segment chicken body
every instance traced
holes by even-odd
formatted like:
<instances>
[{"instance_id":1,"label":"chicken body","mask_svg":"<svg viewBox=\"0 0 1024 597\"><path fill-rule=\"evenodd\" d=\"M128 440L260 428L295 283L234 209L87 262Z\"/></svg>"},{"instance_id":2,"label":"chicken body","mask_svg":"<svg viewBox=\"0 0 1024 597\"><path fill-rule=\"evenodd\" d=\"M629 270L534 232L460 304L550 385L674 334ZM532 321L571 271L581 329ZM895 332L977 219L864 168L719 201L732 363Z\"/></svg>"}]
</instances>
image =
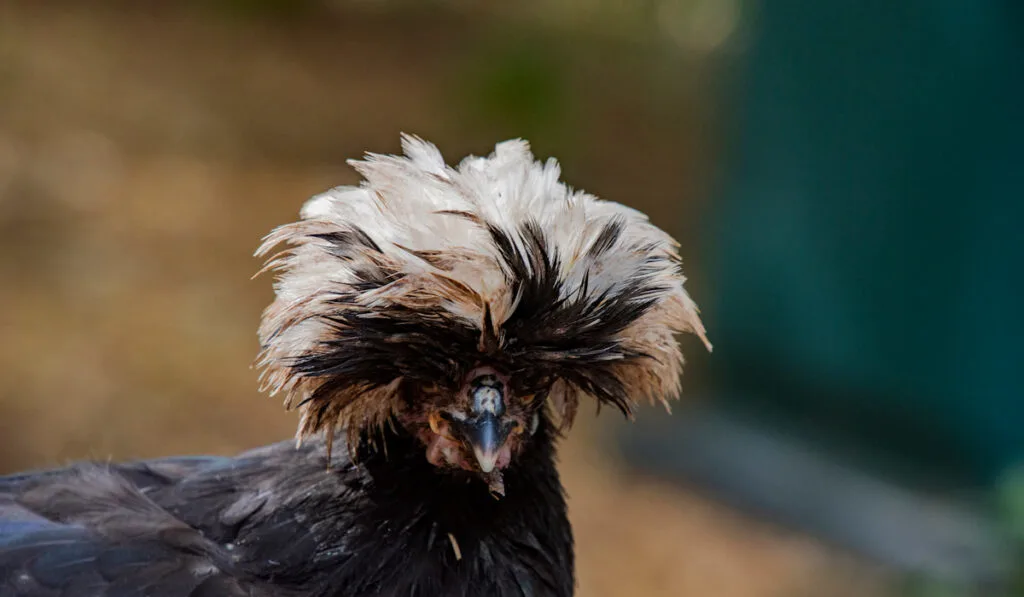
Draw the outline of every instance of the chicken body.
<instances>
[{"instance_id":1,"label":"chicken body","mask_svg":"<svg viewBox=\"0 0 1024 597\"><path fill-rule=\"evenodd\" d=\"M537 162L522 139L500 143L488 158L468 157L456 167L447 166L436 146L407 135L403 140L404 157L372 154L352 164L365 178L359 186L337 187L308 200L297 221L272 231L256 254L270 257L265 270L276 272L275 300L265 311L259 328L263 388L302 412L298 433L306 447L278 444L233 458L182 458L125 464L91 465L0 479L0 597L265 597L273 596L401 597L563 597L573 594L573 550L564 497L554 464L554 438L568 430L583 398L630 413L638 398L665 403L679 395L682 355L675 333L693 332L709 346L695 304L686 292L676 242L639 212L567 187L554 160Z\"/></svg>"},{"instance_id":2,"label":"chicken body","mask_svg":"<svg viewBox=\"0 0 1024 597\"><path fill-rule=\"evenodd\" d=\"M550 426L544 421L529 449L504 473L508 496L496 500L478 480L438 469L427 462L415 439L401 432L388 432L388 455L368 450L356 465L343 450L336 450L328 470L324 442L312 441L297 450L291 441L272 445L234 457L177 458L121 464L90 464L41 473L0 478L0 596L24 597L375 596L565 596L573 593L573 546L562 490L553 464Z\"/></svg>"}]
</instances>

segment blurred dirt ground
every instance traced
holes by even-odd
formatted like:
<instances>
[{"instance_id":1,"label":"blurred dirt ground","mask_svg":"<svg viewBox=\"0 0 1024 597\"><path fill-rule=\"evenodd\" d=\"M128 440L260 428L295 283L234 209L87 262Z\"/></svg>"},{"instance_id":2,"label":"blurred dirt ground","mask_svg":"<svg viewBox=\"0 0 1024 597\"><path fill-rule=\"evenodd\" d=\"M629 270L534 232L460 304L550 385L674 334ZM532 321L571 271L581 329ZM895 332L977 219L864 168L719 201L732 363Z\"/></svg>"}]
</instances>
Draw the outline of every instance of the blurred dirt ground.
<instances>
[{"instance_id":1,"label":"blurred dirt ground","mask_svg":"<svg viewBox=\"0 0 1024 597\"><path fill-rule=\"evenodd\" d=\"M521 39L525 34L439 12L411 17L379 11L334 13L330 19L274 20L171 8L129 9L130 4L10 1L0 5L0 369L0 471L58 464L73 458L131 458L174 453L233 452L290 435L296 419L255 391L255 331L260 311L270 298L269 279L249 280L259 264L250 256L263 233L294 218L305 197L355 178L343 162L365 150L394 151L401 129L436 140L450 159L487 150L524 120L500 105L487 113L488 51L505 58L499 38ZM583 422L563 450L562 465L578 542L580 595L692 595L726 597L861 595L878 593L877 577L868 568L805 538L741 516L694 493L624 473L598 439L605 437L594 423ZM538 154L558 153L570 182L653 213L654 220L682 235L685 253L691 248L686 235L708 170L707 100L688 83L658 85L658 75L636 67L644 52L594 48L591 58L567 57L567 84L526 77L562 107L540 115ZM475 112L459 98L471 96L479 90L486 109Z\"/></svg>"}]
</instances>

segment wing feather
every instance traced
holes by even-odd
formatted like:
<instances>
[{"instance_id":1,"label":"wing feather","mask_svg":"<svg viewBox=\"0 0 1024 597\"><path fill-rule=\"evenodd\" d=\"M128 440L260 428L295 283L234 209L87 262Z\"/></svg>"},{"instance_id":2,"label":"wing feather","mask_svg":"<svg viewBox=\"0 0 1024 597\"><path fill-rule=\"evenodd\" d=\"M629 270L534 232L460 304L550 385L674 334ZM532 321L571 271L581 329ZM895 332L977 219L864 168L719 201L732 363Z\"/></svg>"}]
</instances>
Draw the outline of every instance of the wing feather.
<instances>
[{"instance_id":1,"label":"wing feather","mask_svg":"<svg viewBox=\"0 0 1024 597\"><path fill-rule=\"evenodd\" d=\"M223 546L206 538L201 531L180 520L154 499L206 468L222 465L230 458L175 458L119 465L83 464L67 468L0 478L0 595L7 597L126 597L133 596L192 597L215 595L227 597L260 595L254 580L237 568ZM229 495L231 491L222 486L222 494Z\"/></svg>"}]
</instances>

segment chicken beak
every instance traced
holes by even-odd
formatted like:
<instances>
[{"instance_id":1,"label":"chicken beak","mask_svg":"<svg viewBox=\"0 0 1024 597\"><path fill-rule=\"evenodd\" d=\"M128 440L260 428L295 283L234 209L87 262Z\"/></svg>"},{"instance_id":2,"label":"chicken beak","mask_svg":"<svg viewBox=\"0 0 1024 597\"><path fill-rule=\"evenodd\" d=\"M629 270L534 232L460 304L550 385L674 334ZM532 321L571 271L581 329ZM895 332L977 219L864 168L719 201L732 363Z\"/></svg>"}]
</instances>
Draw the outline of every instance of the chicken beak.
<instances>
[{"instance_id":1,"label":"chicken beak","mask_svg":"<svg viewBox=\"0 0 1024 597\"><path fill-rule=\"evenodd\" d=\"M481 471L487 475L501 465L501 455L514 424L506 415L506 384L495 370L487 368L480 368L471 374L464 388L465 395L469 402L469 408L467 413L454 422L453 428L473 452Z\"/></svg>"},{"instance_id":2,"label":"chicken beak","mask_svg":"<svg viewBox=\"0 0 1024 597\"><path fill-rule=\"evenodd\" d=\"M511 429L511 425L490 413L484 413L474 421L468 423L462 427L462 434L465 441L469 444L473 451L478 464L482 472L489 473L494 470L502 449L507 439Z\"/></svg>"}]
</instances>

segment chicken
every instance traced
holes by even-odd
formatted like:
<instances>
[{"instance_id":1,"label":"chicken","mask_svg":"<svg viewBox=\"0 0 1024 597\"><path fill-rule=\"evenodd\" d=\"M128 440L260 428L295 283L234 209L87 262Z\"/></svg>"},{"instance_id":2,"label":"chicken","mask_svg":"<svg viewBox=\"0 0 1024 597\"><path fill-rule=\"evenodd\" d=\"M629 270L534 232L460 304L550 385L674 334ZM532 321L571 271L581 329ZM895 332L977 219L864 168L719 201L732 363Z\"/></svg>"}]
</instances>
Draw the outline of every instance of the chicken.
<instances>
[{"instance_id":1,"label":"chicken","mask_svg":"<svg viewBox=\"0 0 1024 597\"><path fill-rule=\"evenodd\" d=\"M563 491L554 461L556 439L570 428L581 400L593 399L628 414L640 398L666 402L678 395L682 360L675 333L692 331L708 343L694 303L685 292L675 242L639 212L566 187L556 161L536 162L524 140L504 141L488 158L470 157L449 168L433 144L405 135L403 156L369 155L350 164L364 177L360 186L335 188L307 201L299 221L273 230L257 253L276 274L275 297L260 325L262 387L301 412L297 439L229 457L181 457L129 463L91 463L0 478L0 595L29 597L370 596L565 596L574 594L573 542Z\"/></svg>"}]
</instances>

